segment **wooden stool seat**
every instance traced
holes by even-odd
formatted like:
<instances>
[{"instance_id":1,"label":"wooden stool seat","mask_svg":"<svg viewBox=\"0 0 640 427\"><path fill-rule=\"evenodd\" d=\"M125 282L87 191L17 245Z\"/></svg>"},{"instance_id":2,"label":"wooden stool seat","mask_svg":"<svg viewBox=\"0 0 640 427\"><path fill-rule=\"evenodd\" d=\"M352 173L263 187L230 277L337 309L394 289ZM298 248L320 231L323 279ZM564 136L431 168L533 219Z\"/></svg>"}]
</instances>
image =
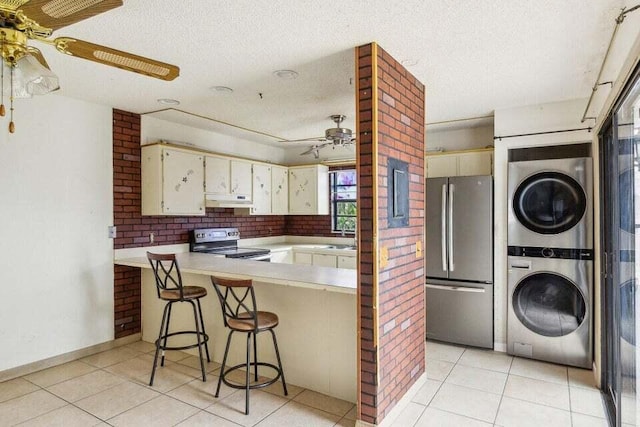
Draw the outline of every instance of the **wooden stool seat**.
<instances>
[{"instance_id":1,"label":"wooden stool seat","mask_svg":"<svg viewBox=\"0 0 640 427\"><path fill-rule=\"evenodd\" d=\"M277 326L279 321L278 317L275 313L262 311L255 312L257 316L257 329L254 320L250 313L240 313L236 319L228 319L228 328L241 332L247 332L255 330L259 331L263 331Z\"/></svg>"},{"instance_id":2,"label":"wooden stool seat","mask_svg":"<svg viewBox=\"0 0 640 427\"><path fill-rule=\"evenodd\" d=\"M205 288L198 286L183 286L182 291L183 295L180 294L180 290L177 289L165 290L160 291L160 299L169 301L173 301L186 300L191 300L201 298L207 295L207 291Z\"/></svg>"}]
</instances>

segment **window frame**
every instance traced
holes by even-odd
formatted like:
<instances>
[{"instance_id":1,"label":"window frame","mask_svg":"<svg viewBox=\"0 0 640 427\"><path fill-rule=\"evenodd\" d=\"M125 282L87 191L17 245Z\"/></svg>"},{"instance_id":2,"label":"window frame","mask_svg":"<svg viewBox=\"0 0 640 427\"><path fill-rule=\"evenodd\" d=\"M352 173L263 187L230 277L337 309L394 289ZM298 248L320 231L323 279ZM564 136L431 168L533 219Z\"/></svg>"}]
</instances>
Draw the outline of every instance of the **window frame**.
<instances>
[{"instance_id":1,"label":"window frame","mask_svg":"<svg viewBox=\"0 0 640 427\"><path fill-rule=\"evenodd\" d=\"M342 228L338 226L340 218L353 218L353 229L344 229L344 234L355 235L357 227L357 214L358 210L357 193L357 172L355 168L346 168L342 169L337 169L329 171L329 185L331 225L331 231L334 233L343 233ZM335 195L340 187L353 187L356 192L356 198L352 199L337 199ZM353 171L354 177L354 185L343 185L337 183L337 173ZM355 214L353 215L338 214L338 204L345 203L353 203L355 206Z\"/></svg>"}]
</instances>

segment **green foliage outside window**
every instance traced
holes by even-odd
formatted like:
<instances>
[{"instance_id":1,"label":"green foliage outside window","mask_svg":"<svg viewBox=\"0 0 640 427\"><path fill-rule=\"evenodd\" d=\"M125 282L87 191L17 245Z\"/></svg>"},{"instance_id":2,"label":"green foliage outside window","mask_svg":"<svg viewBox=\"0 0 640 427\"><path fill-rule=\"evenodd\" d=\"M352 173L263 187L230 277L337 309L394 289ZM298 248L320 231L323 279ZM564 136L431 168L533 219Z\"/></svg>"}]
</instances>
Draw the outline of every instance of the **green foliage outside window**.
<instances>
[{"instance_id":1,"label":"green foliage outside window","mask_svg":"<svg viewBox=\"0 0 640 427\"><path fill-rule=\"evenodd\" d=\"M332 229L336 232L355 233L357 217L357 195L356 170L342 170L336 171L330 173L331 197Z\"/></svg>"}]
</instances>

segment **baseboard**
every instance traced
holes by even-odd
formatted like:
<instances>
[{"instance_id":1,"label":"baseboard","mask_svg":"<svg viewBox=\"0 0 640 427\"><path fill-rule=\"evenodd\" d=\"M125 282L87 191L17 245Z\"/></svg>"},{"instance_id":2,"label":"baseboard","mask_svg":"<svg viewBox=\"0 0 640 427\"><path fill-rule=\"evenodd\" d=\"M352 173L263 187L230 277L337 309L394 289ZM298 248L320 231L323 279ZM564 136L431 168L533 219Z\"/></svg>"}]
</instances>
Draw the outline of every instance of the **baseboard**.
<instances>
[{"instance_id":1,"label":"baseboard","mask_svg":"<svg viewBox=\"0 0 640 427\"><path fill-rule=\"evenodd\" d=\"M359 420L356 421L355 427L390 427L412 400L425 383L427 378L425 373L423 373L410 388L384 419L378 424L372 424Z\"/></svg>"},{"instance_id":2,"label":"baseboard","mask_svg":"<svg viewBox=\"0 0 640 427\"><path fill-rule=\"evenodd\" d=\"M98 344L45 359L5 370L0 372L0 382L9 380L36 372L45 369L56 366L111 349L135 342L141 340L141 332L135 334Z\"/></svg>"}]
</instances>

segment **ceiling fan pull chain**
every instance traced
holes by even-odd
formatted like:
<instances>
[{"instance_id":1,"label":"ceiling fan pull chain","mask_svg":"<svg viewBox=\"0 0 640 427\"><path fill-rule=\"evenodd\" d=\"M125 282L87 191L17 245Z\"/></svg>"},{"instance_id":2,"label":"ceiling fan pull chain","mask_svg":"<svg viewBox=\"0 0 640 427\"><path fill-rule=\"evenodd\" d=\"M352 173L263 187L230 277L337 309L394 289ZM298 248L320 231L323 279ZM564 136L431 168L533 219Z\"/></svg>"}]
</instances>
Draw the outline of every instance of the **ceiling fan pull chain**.
<instances>
[{"instance_id":1,"label":"ceiling fan pull chain","mask_svg":"<svg viewBox=\"0 0 640 427\"><path fill-rule=\"evenodd\" d=\"M10 119L9 128L8 128L10 133L14 133L15 131L15 125L13 121L13 113L14 109L13 105L14 99L14 84L13 80L14 74L14 67L12 64L10 72L11 81L10 86L11 91L10 96Z\"/></svg>"},{"instance_id":2,"label":"ceiling fan pull chain","mask_svg":"<svg viewBox=\"0 0 640 427\"><path fill-rule=\"evenodd\" d=\"M0 88L0 116L3 117L5 116L4 95L4 72L5 64L3 59L2 62L2 68L0 72L0 81L1 79ZM4 51L5 34L3 32L0 44L0 51Z\"/></svg>"}]
</instances>

